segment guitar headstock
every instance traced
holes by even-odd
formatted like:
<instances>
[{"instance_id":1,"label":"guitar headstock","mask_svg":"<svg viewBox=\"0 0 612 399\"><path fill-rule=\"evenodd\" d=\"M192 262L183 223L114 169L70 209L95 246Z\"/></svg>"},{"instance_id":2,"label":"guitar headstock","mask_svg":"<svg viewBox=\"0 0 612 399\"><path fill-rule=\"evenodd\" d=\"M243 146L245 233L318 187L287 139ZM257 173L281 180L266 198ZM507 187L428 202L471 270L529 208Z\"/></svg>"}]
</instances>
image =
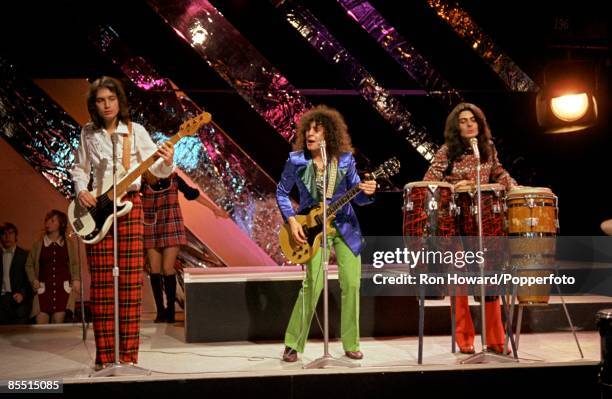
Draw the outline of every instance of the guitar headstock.
<instances>
[{"instance_id":1,"label":"guitar headstock","mask_svg":"<svg viewBox=\"0 0 612 399\"><path fill-rule=\"evenodd\" d=\"M203 112L197 116L188 120L180 125L179 131L179 135L182 137L189 136L193 136L199 129L202 126L209 123L211 120L211 114L207 112Z\"/></svg>"},{"instance_id":2,"label":"guitar headstock","mask_svg":"<svg viewBox=\"0 0 612 399\"><path fill-rule=\"evenodd\" d=\"M398 173L400 168L400 163L398 159L394 157L387 160L373 171L370 173L374 179L383 178L388 178Z\"/></svg>"}]
</instances>

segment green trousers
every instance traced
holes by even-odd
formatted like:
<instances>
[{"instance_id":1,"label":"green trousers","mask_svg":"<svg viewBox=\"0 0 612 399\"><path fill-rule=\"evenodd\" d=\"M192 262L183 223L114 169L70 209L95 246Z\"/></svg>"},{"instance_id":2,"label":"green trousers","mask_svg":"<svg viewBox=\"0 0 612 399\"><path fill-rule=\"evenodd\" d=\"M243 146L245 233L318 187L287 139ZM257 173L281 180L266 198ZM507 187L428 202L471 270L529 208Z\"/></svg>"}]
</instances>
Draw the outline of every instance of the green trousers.
<instances>
[{"instance_id":1,"label":"green trousers","mask_svg":"<svg viewBox=\"0 0 612 399\"><path fill-rule=\"evenodd\" d=\"M361 273L361 256L355 256L339 234L328 234L328 251L333 246L339 266L339 282L341 290L341 339L345 351L359 351L359 296ZM293 310L285 335L285 345L301 353L303 352L306 340L308 336L312 320L323 286L322 250L320 249L307 265L307 273Z\"/></svg>"}]
</instances>

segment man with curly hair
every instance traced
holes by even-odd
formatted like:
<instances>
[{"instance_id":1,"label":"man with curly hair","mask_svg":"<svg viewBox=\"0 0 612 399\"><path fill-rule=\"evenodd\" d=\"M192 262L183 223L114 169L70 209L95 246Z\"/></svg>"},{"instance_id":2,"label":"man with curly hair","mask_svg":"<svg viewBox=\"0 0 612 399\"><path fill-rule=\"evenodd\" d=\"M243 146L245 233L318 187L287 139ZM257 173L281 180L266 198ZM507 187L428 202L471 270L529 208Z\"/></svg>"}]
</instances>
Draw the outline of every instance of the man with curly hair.
<instances>
[{"instance_id":1,"label":"man with curly hair","mask_svg":"<svg viewBox=\"0 0 612 399\"><path fill-rule=\"evenodd\" d=\"M320 105L305 113L300 120L293 148L294 152L290 153L277 188L277 201L283 217L290 225L293 239L302 245L307 241L302 227L295 217L296 213L303 214L323 200L333 202L355 186L362 190L352 201L359 206L372 203L376 185L375 180L361 181L357 173L351 140L344 120L339 111ZM337 212L332 228L328 230L328 246L333 247L338 261L339 279L341 291L341 338L346 356L352 359L362 359L363 355L359 347L359 296L361 269L360 253L364 245L358 221L352 206L349 202ZM297 352L303 353L313 315L323 286L322 258L320 249L307 264L307 273L293 310L285 335L285 350L282 359L287 362L297 362ZM320 146L324 139L328 161L328 172L327 187L323 187L323 163ZM289 196L293 186L297 186L300 200L297 212L293 209Z\"/></svg>"}]
</instances>

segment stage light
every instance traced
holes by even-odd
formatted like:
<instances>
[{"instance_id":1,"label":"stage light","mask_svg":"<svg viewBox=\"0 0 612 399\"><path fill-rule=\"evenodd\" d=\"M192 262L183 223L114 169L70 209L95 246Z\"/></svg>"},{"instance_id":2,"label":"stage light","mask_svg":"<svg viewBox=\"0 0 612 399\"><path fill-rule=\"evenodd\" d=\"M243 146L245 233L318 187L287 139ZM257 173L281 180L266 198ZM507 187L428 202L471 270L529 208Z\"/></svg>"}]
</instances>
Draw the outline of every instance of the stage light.
<instances>
[{"instance_id":1,"label":"stage light","mask_svg":"<svg viewBox=\"0 0 612 399\"><path fill-rule=\"evenodd\" d=\"M554 115L561 120L567 122L575 122L585 115L588 110L589 102L587 93L581 93L579 94L573 94L556 97L551 99L551 110Z\"/></svg>"},{"instance_id":2,"label":"stage light","mask_svg":"<svg viewBox=\"0 0 612 399\"><path fill-rule=\"evenodd\" d=\"M580 131L590 127L596 123L598 114L597 103L595 96L595 86L594 70L591 65L585 63L571 62L564 61L547 66L544 73L544 84L536 99L536 112L538 124L542 127L546 133L564 133Z\"/></svg>"}]
</instances>

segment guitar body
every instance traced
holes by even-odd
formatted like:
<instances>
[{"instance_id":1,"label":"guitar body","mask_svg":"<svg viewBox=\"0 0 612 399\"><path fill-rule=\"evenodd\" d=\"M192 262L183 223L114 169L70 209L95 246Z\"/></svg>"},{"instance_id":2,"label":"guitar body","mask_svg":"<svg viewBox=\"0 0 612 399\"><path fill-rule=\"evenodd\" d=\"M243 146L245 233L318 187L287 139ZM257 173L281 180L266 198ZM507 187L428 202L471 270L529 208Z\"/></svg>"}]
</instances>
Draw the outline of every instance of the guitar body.
<instances>
[{"instance_id":1,"label":"guitar body","mask_svg":"<svg viewBox=\"0 0 612 399\"><path fill-rule=\"evenodd\" d=\"M307 244L299 244L294 240L289 223L284 224L279 231L279 239L282 252L293 264L305 264L312 259L321 246L322 230L322 220L323 216L322 211L322 203L310 210L308 214L304 215L296 215L296 220L301 224L306 236ZM328 216L328 230L330 229L331 223L334 219L336 215Z\"/></svg>"},{"instance_id":2,"label":"guitar body","mask_svg":"<svg viewBox=\"0 0 612 399\"><path fill-rule=\"evenodd\" d=\"M112 176L104 179L102 185L89 193L96 198L97 202L96 206L91 208L82 207L76 198L69 204L68 211L68 218L71 225L75 231L82 239L85 244L94 244L100 242L104 237L112 225L113 221L112 180ZM120 217L130 212L133 205L131 201L123 201L122 198L125 193L118 193L117 206L117 216ZM126 172L119 172L117 180L124 176Z\"/></svg>"}]
</instances>

